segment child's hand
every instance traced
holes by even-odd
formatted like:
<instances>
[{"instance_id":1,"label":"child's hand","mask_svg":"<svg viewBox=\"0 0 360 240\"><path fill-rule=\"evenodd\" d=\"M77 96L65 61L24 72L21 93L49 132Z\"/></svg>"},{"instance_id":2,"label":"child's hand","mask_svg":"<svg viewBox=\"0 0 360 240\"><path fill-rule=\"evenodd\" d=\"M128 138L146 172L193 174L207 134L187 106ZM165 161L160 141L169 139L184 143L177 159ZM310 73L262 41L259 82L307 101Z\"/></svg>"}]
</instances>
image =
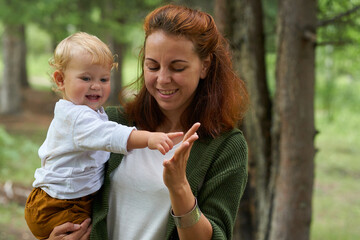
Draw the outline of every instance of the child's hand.
<instances>
[{"instance_id":1,"label":"child's hand","mask_svg":"<svg viewBox=\"0 0 360 240\"><path fill-rule=\"evenodd\" d=\"M173 139L177 137L179 137L183 135L183 132L165 133L156 132L152 132L149 137L148 140L148 148L151 149L156 149L158 150L164 155L170 150L173 148L174 144Z\"/></svg>"}]
</instances>

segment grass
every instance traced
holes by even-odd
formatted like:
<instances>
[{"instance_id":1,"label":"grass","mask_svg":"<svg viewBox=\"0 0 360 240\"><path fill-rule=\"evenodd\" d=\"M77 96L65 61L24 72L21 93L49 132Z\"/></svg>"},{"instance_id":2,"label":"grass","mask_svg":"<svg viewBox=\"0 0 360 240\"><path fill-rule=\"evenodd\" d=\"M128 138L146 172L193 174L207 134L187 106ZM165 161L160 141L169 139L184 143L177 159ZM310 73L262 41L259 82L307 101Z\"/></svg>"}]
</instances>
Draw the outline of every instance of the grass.
<instances>
[{"instance_id":1,"label":"grass","mask_svg":"<svg viewBox=\"0 0 360 240\"><path fill-rule=\"evenodd\" d=\"M0 240L9 240L32 239L36 239L30 235L32 234L28 231L25 231L19 232L18 229L27 229L27 226L24 217L24 209L18 205L14 203L4 205L0 204L0 211L1 215L0 222Z\"/></svg>"},{"instance_id":2,"label":"grass","mask_svg":"<svg viewBox=\"0 0 360 240\"><path fill-rule=\"evenodd\" d=\"M357 158L360 154L360 138L358 128L360 121L360 113L359 109L360 97L358 93L360 90L360 82L356 81L349 83L344 79L339 79L333 87L332 96L326 97L332 101L325 104L320 97L317 100L316 123L320 132L316 139L316 146L319 150L315 158L316 168L316 174L313 203L313 216L311 236L311 240L320 240L324 239L331 240L347 240L360 239L360 163ZM322 82L318 87L318 92L322 92L329 84Z\"/></svg>"}]
</instances>

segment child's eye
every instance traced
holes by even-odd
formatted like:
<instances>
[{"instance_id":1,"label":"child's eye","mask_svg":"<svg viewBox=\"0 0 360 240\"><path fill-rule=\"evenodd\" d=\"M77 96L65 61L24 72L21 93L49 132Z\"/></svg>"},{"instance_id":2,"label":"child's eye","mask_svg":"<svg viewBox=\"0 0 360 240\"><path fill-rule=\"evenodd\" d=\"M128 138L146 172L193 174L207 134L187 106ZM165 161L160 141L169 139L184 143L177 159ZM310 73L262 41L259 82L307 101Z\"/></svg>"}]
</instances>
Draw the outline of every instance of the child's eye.
<instances>
[{"instance_id":1,"label":"child's eye","mask_svg":"<svg viewBox=\"0 0 360 240\"><path fill-rule=\"evenodd\" d=\"M90 81L90 77L82 77L81 79L85 81Z\"/></svg>"},{"instance_id":2,"label":"child's eye","mask_svg":"<svg viewBox=\"0 0 360 240\"><path fill-rule=\"evenodd\" d=\"M102 77L101 82L108 82L110 80L107 78L103 78Z\"/></svg>"}]
</instances>

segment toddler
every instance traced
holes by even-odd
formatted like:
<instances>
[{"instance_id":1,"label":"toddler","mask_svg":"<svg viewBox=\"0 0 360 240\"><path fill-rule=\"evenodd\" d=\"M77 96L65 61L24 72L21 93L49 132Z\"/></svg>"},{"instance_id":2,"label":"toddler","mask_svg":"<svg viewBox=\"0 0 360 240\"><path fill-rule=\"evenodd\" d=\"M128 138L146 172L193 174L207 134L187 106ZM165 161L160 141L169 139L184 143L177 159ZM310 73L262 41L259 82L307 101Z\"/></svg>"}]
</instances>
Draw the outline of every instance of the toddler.
<instances>
[{"instance_id":1,"label":"toddler","mask_svg":"<svg viewBox=\"0 0 360 240\"><path fill-rule=\"evenodd\" d=\"M126 154L130 150L136 148L145 148L156 149L165 155L173 146L172 139L182 135L182 133L154 133L125 126L109 121L102 105L106 102L110 94L110 78L111 70L116 66L113 55L105 43L95 36L80 31L64 39L56 48L50 64L55 70L52 76L58 91L62 93L62 98L56 103L54 111L54 118L51 123L45 140L39 150L39 155L41 159L41 167L35 170L34 188L29 196L25 208L25 218L30 229L36 238L41 239L48 238L54 227L66 222L71 222L79 224L91 216L91 207L92 197L100 188L103 183L104 163L108 160L110 152Z\"/></svg>"}]
</instances>

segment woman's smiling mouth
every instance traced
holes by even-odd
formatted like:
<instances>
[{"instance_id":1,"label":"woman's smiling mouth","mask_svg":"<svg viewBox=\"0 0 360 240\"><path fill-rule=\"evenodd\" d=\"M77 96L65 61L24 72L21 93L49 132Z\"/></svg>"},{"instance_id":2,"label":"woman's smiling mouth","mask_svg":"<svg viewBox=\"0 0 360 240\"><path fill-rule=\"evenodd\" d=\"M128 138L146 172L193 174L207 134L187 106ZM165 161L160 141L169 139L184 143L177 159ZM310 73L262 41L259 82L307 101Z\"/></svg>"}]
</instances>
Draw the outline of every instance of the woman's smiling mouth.
<instances>
[{"instance_id":1,"label":"woman's smiling mouth","mask_svg":"<svg viewBox=\"0 0 360 240\"><path fill-rule=\"evenodd\" d=\"M178 91L177 89L175 90L162 90L158 89L158 92L162 95L172 95Z\"/></svg>"}]
</instances>

